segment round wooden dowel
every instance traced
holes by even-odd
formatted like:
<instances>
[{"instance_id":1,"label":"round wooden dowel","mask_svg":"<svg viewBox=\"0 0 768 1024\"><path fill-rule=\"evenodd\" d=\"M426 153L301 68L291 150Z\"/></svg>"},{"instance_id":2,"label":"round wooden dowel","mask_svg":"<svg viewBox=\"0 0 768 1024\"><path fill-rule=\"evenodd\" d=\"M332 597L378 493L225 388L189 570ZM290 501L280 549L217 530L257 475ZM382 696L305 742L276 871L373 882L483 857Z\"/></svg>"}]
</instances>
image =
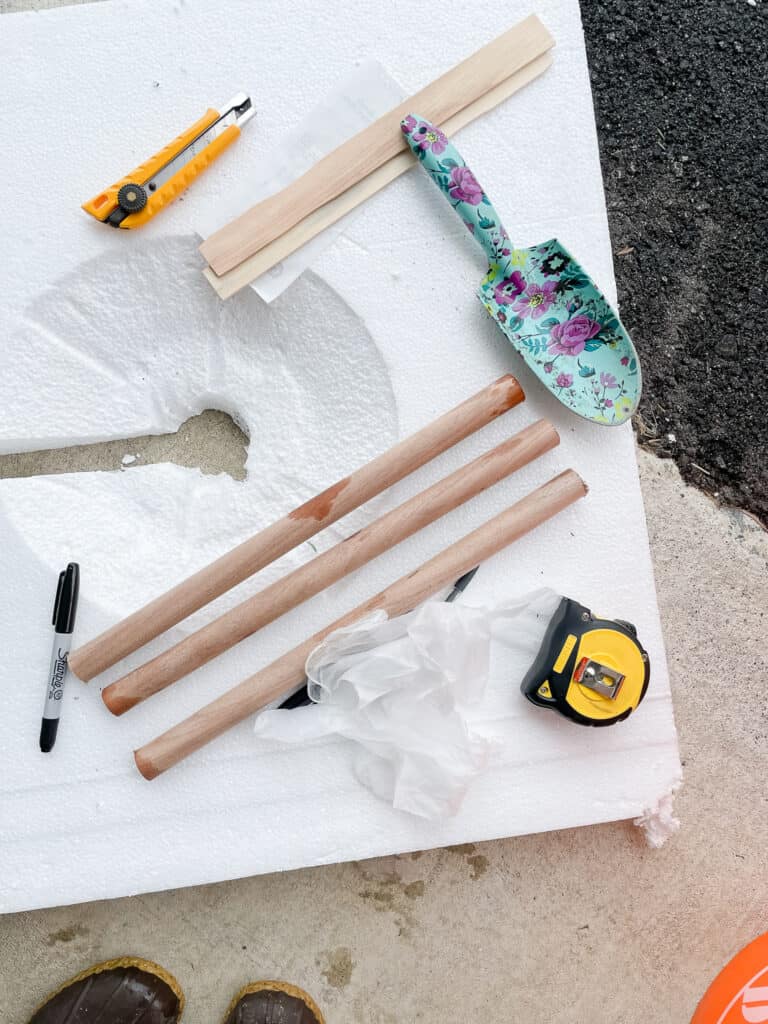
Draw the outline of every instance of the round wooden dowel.
<instances>
[{"instance_id":1,"label":"round wooden dowel","mask_svg":"<svg viewBox=\"0 0 768 1024\"><path fill-rule=\"evenodd\" d=\"M341 579L559 444L558 433L548 421L540 420L402 504L346 539L249 598L161 654L104 689L101 696L112 713L120 714L192 672L266 625Z\"/></svg>"},{"instance_id":2,"label":"round wooden dowel","mask_svg":"<svg viewBox=\"0 0 768 1024\"><path fill-rule=\"evenodd\" d=\"M392 585L229 691L135 752L135 763L145 779L153 779L272 701L299 685L304 675L307 656L331 632L348 625L374 610L383 609L392 617L408 611L585 495L588 487L574 471L568 469Z\"/></svg>"},{"instance_id":3,"label":"round wooden dowel","mask_svg":"<svg viewBox=\"0 0 768 1024\"><path fill-rule=\"evenodd\" d=\"M525 395L515 377L506 374L470 398L290 513L71 653L68 664L71 671L83 681L88 681L140 648L205 605L391 486L523 401Z\"/></svg>"}]
</instances>

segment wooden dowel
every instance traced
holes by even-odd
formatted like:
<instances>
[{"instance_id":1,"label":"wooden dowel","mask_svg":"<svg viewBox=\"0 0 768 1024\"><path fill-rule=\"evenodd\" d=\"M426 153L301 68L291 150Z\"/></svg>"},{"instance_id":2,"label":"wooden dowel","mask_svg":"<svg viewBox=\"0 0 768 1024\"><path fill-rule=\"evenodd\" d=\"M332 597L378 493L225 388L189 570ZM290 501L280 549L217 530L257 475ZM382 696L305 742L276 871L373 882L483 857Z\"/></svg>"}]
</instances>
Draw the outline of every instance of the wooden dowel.
<instances>
[{"instance_id":1,"label":"wooden dowel","mask_svg":"<svg viewBox=\"0 0 768 1024\"><path fill-rule=\"evenodd\" d=\"M143 646L205 605L391 486L523 401L524 393L516 379L508 373L470 398L290 513L71 653L68 668L86 682Z\"/></svg>"},{"instance_id":2,"label":"wooden dowel","mask_svg":"<svg viewBox=\"0 0 768 1024\"><path fill-rule=\"evenodd\" d=\"M255 253L224 274L218 275L207 266L202 273L222 299L227 299L271 269L309 241L331 226L398 177L418 164L410 150L406 149L390 159L334 199L320 207ZM540 75L552 64L552 57L545 53L527 64L500 84L438 126L452 139L459 130L496 106Z\"/></svg>"},{"instance_id":3,"label":"wooden dowel","mask_svg":"<svg viewBox=\"0 0 768 1024\"><path fill-rule=\"evenodd\" d=\"M556 446L559 442L558 433L548 421L540 420L400 505L336 545L254 595L150 661L102 690L103 701L114 714L121 714L200 667L287 612L307 600Z\"/></svg>"},{"instance_id":4,"label":"wooden dowel","mask_svg":"<svg viewBox=\"0 0 768 1024\"><path fill-rule=\"evenodd\" d=\"M438 126L552 47L553 39L539 19L531 15L378 119L320 160L308 171L285 188L258 203L203 242L199 250L217 275L227 272L323 205L333 200L406 147L400 127L401 120L413 111Z\"/></svg>"},{"instance_id":5,"label":"wooden dowel","mask_svg":"<svg viewBox=\"0 0 768 1024\"><path fill-rule=\"evenodd\" d=\"M568 469L363 604L359 606L169 730L134 752L135 762L141 774L151 780L271 702L299 685L305 674L306 660L313 649L331 633L350 624L376 609L382 609L391 617L407 612L554 515L586 494L586 485L574 471Z\"/></svg>"}]
</instances>

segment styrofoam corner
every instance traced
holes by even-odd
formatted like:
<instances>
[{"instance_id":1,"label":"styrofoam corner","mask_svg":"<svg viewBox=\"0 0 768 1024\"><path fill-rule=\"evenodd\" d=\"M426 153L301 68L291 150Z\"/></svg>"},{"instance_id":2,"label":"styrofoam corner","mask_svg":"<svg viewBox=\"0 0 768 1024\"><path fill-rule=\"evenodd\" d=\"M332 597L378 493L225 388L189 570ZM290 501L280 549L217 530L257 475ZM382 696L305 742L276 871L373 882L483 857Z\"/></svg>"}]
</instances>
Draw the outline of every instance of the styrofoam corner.
<instances>
[{"instance_id":1,"label":"styrofoam corner","mask_svg":"<svg viewBox=\"0 0 768 1024\"><path fill-rule=\"evenodd\" d=\"M669 837L680 829L680 821L673 813L674 796L678 789L679 784L656 802L654 806L645 810L642 815L634 820L634 824L643 829L648 845L653 849L659 849L664 845Z\"/></svg>"}]
</instances>

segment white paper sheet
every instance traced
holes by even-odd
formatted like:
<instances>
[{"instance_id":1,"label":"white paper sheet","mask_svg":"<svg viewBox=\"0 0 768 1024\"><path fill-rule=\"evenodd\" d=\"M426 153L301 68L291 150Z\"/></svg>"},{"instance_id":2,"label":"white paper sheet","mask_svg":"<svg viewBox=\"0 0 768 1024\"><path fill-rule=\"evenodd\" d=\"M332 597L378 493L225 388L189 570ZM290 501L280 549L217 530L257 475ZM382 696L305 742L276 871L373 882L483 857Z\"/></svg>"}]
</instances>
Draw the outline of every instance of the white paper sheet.
<instances>
[{"instance_id":1,"label":"white paper sheet","mask_svg":"<svg viewBox=\"0 0 768 1024\"><path fill-rule=\"evenodd\" d=\"M257 202L279 190L311 168L314 163L399 103L405 94L378 61L369 59L363 61L323 98L266 153L255 174L246 178L217 203L203 210L193 226L204 239L244 212ZM250 284L265 302L270 302L295 282L304 270L312 266L320 253L336 240L354 215L354 211L348 218L327 229Z\"/></svg>"}]
</instances>

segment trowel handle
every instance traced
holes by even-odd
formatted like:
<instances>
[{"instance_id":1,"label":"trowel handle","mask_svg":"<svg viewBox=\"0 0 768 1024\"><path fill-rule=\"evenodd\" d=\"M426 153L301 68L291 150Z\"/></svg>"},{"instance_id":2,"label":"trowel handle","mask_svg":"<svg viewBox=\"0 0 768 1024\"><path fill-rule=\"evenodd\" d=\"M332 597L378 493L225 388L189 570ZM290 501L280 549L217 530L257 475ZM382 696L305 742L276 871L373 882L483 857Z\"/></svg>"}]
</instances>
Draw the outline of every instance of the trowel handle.
<instances>
[{"instance_id":1,"label":"trowel handle","mask_svg":"<svg viewBox=\"0 0 768 1024\"><path fill-rule=\"evenodd\" d=\"M401 123L402 130L410 147L432 179L446 197L471 234L486 253L491 263L496 262L509 256L512 246L499 217L487 196L458 151L439 128L417 115L408 115Z\"/></svg>"}]
</instances>

